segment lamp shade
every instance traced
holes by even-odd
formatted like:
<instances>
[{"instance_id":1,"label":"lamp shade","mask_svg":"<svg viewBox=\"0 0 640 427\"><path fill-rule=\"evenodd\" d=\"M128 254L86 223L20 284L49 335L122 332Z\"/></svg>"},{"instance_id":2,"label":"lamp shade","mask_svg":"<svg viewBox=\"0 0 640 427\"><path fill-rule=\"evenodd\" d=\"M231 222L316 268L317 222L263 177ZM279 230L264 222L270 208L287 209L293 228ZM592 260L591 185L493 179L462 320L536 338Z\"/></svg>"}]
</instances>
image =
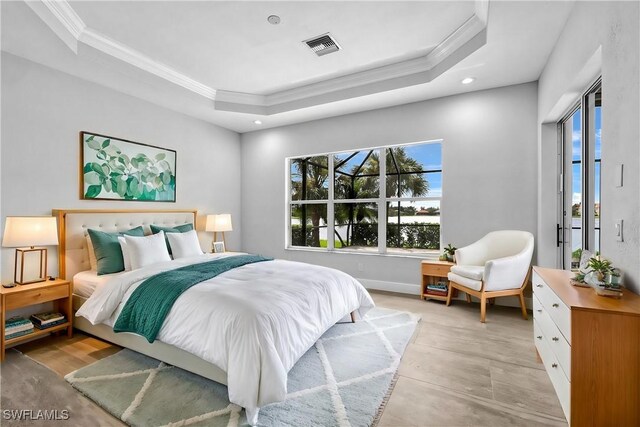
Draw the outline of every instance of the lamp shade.
<instances>
[{"instance_id":1,"label":"lamp shade","mask_svg":"<svg viewBox=\"0 0 640 427\"><path fill-rule=\"evenodd\" d=\"M2 244L3 247L49 246L58 245L57 222L55 217L6 217L4 233Z\"/></svg>"},{"instance_id":2,"label":"lamp shade","mask_svg":"<svg viewBox=\"0 0 640 427\"><path fill-rule=\"evenodd\" d=\"M205 226L206 231L221 232L232 231L232 223L230 214L219 214L217 215L207 215L206 228Z\"/></svg>"}]
</instances>

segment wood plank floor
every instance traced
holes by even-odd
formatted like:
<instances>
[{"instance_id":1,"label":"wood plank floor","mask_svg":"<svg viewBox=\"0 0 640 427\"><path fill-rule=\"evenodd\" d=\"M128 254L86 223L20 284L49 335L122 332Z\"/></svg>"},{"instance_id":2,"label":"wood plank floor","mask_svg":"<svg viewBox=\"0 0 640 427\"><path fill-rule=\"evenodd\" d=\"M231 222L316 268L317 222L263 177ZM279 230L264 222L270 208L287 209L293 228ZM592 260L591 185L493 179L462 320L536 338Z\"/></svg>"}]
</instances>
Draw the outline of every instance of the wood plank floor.
<instances>
[{"instance_id":1,"label":"wood plank floor","mask_svg":"<svg viewBox=\"0 0 640 427\"><path fill-rule=\"evenodd\" d=\"M379 422L379 427L438 426L533 426L566 425L560 405L545 371L537 360L533 342L532 321L523 320L518 309L495 306L489 307L486 324L479 323L479 305L456 301L450 308L437 301L424 302L417 297L411 297L371 292L378 306L410 311L422 315L422 320L404 355L399 370L399 378ZM21 345L18 349L62 376L118 351L118 347L77 332L71 340L63 336L44 339ZM113 423L115 419L96 420L97 425Z\"/></svg>"}]
</instances>

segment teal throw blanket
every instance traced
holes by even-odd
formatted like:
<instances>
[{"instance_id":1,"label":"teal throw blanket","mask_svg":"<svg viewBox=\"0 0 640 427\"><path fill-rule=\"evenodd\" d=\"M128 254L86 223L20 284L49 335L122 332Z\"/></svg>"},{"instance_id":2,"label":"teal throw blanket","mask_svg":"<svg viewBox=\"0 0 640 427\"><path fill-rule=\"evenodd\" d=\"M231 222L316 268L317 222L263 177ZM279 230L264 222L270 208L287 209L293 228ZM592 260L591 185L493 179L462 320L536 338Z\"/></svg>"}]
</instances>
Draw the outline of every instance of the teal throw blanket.
<instances>
[{"instance_id":1,"label":"teal throw blanket","mask_svg":"<svg viewBox=\"0 0 640 427\"><path fill-rule=\"evenodd\" d=\"M126 303L113 328L115 332L132 332L144 336L150 344L155 340L171 308L180 295L193 286L235 268L254 263L273 260L273 259L255 255L239 255L191 265L157 274L143 281L133 293Z\"/></svg>"}]
</instances>

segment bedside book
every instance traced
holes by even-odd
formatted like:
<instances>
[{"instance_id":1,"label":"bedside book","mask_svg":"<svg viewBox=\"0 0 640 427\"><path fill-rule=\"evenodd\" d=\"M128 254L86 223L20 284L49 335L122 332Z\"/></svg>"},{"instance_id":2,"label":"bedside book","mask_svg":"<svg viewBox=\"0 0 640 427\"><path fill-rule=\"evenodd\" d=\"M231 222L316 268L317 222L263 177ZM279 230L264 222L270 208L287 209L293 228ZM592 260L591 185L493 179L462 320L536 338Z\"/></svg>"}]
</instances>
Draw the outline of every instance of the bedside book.
<instances>
[{"instance_id":1,"label":"bedside book","mask_svg":"<svg viewBox=\"0 0 640 427\"><path fill-rule=\"evenodd\" d=\"M65 321L65 317L63 314L56 312L48 312L42 313L32 315L31 319L35 325L43 327L50 326L56 322Z\"/></svg>"}]
</instances>

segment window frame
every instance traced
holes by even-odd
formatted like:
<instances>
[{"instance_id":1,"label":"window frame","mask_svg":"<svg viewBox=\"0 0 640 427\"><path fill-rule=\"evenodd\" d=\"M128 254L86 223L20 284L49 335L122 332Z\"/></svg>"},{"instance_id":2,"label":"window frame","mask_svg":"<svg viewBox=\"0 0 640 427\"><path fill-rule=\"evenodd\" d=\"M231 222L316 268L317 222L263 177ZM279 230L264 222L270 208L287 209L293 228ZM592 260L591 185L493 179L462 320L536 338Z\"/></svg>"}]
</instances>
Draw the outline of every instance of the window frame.
<instances>
[{"instance_id":1,"label":"window frame","mask_svg":"<svg viewBox=\"0 0 640 427\"><path fill-rule=\"evenodd\" d=\"M574 230L580 229L581 240L579 249L588 250L595 253L599 248L595 247L596 239L601 246L602 221L602 203L600 199L602 191L601 183L602 175L602 158L595 157L596 136L590 132L595 124L595 111L596 105L591 102L592 98L598 91L602 92L602 79L600 75L581 95L567 112L557 123L560 169L560 177L559 206L556 243L559 250L559 265L563 268L571 268L572 239L568 239L567 235L571 236ZM572 120L574 114L579 111L581 124L580 135L580 161L571 160L571 165L580 164L581 196L581 208L580 227L573 227L571 209L573 194L572 185L568 178L574 174L569 175L566 170L568 163L568 150L573 143L565 128L566 123ZM600 182L598 186L600 193L598 197L599 201L598 226L596 226L594 209L595 203L595 186L596 165L598 165Z\"/></svg>"},{"instance_id":2,"label":"window frame","mask_svg":"<svg viewBox=\"0 0 640 427\"><path fill-rule=\"evenodd\" d=\"M439 144L443 146L444 139L435 139L408 143L401 143L370 147L349 149L285 157L285 185L286 189L285 200L285 250L297 250L330 253L369 255L380 255L404 257L437 258L442 248L442 210L440 216L440 249L436 250L428 250L403 253L398 251L391 253L387 253L387 224L388 218L387 203L431 201L439 201L441 207L444 196L443 158L441 154L441 166L439 170L428 170L426 173L437 172L441 174L441 194L437 196L403 197L392 196L388 198L386 193L387 185L386 156L387 150L393 148L427 144ZM385 159L385 161L379 161L379 187L378 198L335 199L335 155L339 154L362 151L373 151L378 150L380 159ZM376 203L378 208L378 244L377 251L368 251L359 249L335 248L335 204ZM292 200L291 161L296 159L316 157L319 156L328 156L328 191L326 200ZM292 206L301 204L327 204L327 247L296 246L292 244ZM413 173L425 173L425 170Z\"/></svg>"}]
</instances>

